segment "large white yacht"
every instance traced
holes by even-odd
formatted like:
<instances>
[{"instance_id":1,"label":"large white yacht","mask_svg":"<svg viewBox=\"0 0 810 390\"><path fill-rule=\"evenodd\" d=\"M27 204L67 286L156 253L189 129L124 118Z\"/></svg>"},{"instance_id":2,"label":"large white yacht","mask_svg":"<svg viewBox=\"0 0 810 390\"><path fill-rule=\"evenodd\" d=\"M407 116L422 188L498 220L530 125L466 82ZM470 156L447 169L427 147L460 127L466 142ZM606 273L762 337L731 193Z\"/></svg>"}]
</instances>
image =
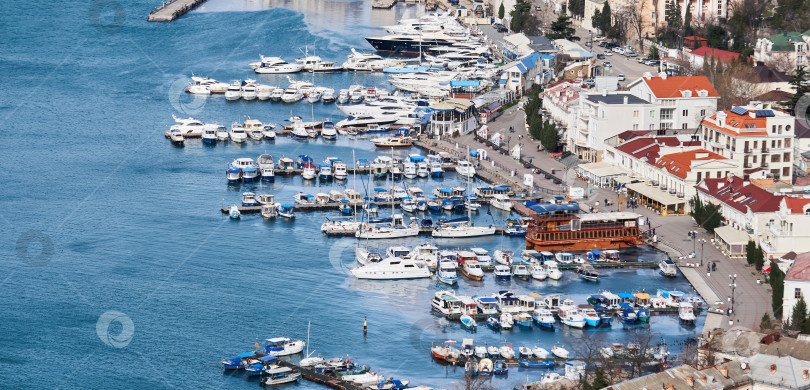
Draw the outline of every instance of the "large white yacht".
<instances>
[{"instance_id":1,"label":"large white yacht","mask_svg":"<svg viewBox=\"0 0 810 390\"><path fill-rule=\"evenodd\" d=\"M273 74L294 73L302 71L305 65L298 63L289 63L279 57L267 57L261 56L261 61L249 64L255 73L264 74Z\"/></svg>"},{"instance_id":2,"label":"large white yacht","mask_svg":"<svg viewBox=\"0 0 810 390\"><path fill-rule=\"evenodd\" d=\"M404 216L401 214L394 214L390 221L377 223L364 223L360 226L360 230L356 233L356 237L360 238L377 239L394 238L413 237L419 235L419 230L418 226L404 225Z\"/></svg>"},{"instance_id":3,"label":"large white yacht","mask_svg":"<svg viewBox=\"0 0 810 390\"><path fill-rule=\"evenodd\" d=\"M363 53L359 52L352 48L352 54L348 55L346 62L343 63L343 69L350 71L371 71L373 70L370 63L373 61L383 60L384 58L374 53Z\"/></svg>"},{"instance_id":4,"label":"large white yacht","mask_svg":"<svg viewBox=\"0 0 810 390\"><path fill-rule=\"evenodd\" d=\"M404 279L429 278L431 273L427 265L423 262L410 259L404 259L396 257L389 257L377 262L362 266L350 271L357 279Z\"/></svg>"}]
</instances>

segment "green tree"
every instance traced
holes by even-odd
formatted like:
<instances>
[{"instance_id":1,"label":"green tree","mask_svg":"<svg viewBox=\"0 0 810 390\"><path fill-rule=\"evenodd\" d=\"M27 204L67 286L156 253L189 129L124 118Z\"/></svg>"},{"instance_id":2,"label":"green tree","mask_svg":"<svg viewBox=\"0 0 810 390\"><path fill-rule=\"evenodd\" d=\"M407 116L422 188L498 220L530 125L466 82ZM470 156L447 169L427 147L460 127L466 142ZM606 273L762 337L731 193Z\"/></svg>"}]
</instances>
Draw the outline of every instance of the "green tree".
<instances>
[{"instance_id":1,"label":"green tree","mask_svg":"<svg viewBox=\"0 0 810 390\"><path fill-rule=\"evenodd\" d=\"M746 255L747 261L749 265L753 265L755 262L756 256L755 252L757 247L756 243L752 240L749 240L746 247Z\"/></svg>"},{"instance_id":2,"label":"green tree","mask_svg":"<svg viewBox=\"0 0 810 390\"><path fill-rule=\"evenodd\" d=\"M682 26L681 11L680 2L674 1L668 4L665 10L665 18L667 25L668 29L676 31L680 30Z\"/></svg>"},{"instance_id":3,"label":"green tree","mask_svg":"<svg viewBox=\"0 0 810 390\"><path fill-rule=\"evenodd\" d=\"M787 101L781 103L790 113L798 118L803 113L796 113L795 110L798 103L806 94L810 92L810 87L806 86L807 74L803 66L799 65L797 68L794 75L790 76L789 83L796 89L796 93ZM805 113L805 118L807 118L807 112Z\"/></svg>"},{"instance_id":4,"label":"green tree","mask_svg":"<svg viewBox=\"0 0 810 390\"><path fill-rule=\"evenodd\" d=\"M784 288L784 274L779 267L772 266L769 275L769 280L772 290L772 310L775 318L782 318L782 303Z\"/></svg>"},{"instance_id":5,"label":"green tree","mask_svg":"<svg viewBox=\"0 0 810 390\"><path fill-rule=\"evenodd\" d=\"M530 19L534 17L531 14L531 3L525 0L517 0L516 4L510 14L511 18L510 25L510 30L515 33L524 31L524 30L530 23Z\"/></svg>"},{"instance_id":6,"label":"green tree","mask_svg":"<svg viewBox=\"0 0 810 390\"><path fill-rule=\"evenodd\" d=\"M585 0L569 0L568 5L568 10L572 15L582 17L584 16L584 12Z\"/></svg>"},{"instance_id":7,"label":"green tree","mask_svg":"<svg viewBox=\"0 0 810 390\"><path fill-rule=\"evenodd\" d=\"M684 19L683 25L684 31L683 35L686 36L690 36L694 35L694 30L691 25L692 23L691 7L687 7L686 9L686 13Z\"/></svg>"},{"instance_id":8,"label":"green tree","mask_svg":"<svg viewBox=\"0 0 810 390\"><path fill-rule=\"evenodd\" d=\"M805 328L805 324L807 320L807 305L803 297L800 297L794 306L791 317L790 324L791 329L795 330L800 331Z\"/></svg>"},{"instance_id":9,"label":"green tree","mask_svg":"<svg viewBox=\"0 0 810 390\"><path fill-rule=\"evenodd\" d=\"M713 233L715 228L719 227L722 220L722 217L720 213L720 205L706 204L704 207L704 211L702 227L708 232Z\"/></svg>"},{"instance_id":10,"label":"green tree","mask_svg":"<svg viewBox=\"0 0 810 390\"><path fill-rule=\"evenodd\" d=\"M612 21L612 12L609 4L606 0L602 9L599 14L599 25L598 27L601 32L606 35L611 35L611 31L613 30Z\"/></svg>"},{"instance_id":11,"label":"green tree","mask_svg":"<svg viewBox=\"0 0 810 390\"><path fill-rule=\"evenodd\" d=\"M707 41L707 46L714 48L727 49L727 31L722 26L710 24L706 28L706 32L705 37Z\"/></svg>"},{"instance_id":12,"label":"green tree","mask_svg":"<svg viewBox=\"0 0 810 390\"><path fill-rule=\"evenodd\" d=\"M503 19L505 15L505 7L503 3L504 2L501 2L498 12L498 18L502 20L504 20Z\"/></svg>"},{"instance_id":13,"label":"green tree","mask_svg":"<svg viewBox=\"0 0 810 390\"><path fill-rule=\"evenodd\" d=\"M558 130L556 126L553 122L547 121L549 122L543 122L541 127L540 140L544 148L550 152L555 152L559 143L559 137Z\"/></svg>"},{"instance_id":14,"label":"green tree","mask_svg":"<svg viewBox=\"0 0 810 390\"><path fill-rule=\"evenodd\" d=\"M595 9L592 17L591 20L592 27L593 27L598 30L601 31L601 25L602 17L601 10L597 9Z\"/></svg>"},{"instance_id":15,"label":"green tree","mask_svg":"<svg viewBox=\"0 0 810 390\"><path fill-rule=\"evenodd\" d=\"M757 246L754 260L754 264L757 271L761 271L761 270L764 265L765 257L764 258L764 253L761 248L761 247Z\"/></svg>"},{"instance_id":16,"label":"green tree","mask_svg":"<svg viewBox=\"0 0 810 390\"><path fill-rule=\"evenodd\" d=\"M766 312L763 316L761 320L760 327L760 332L764 332L768 330L773 329L773 325L771 321L771 319L768 313Z\"/></svg>"},{"instance_id":17,"label":"green tree","mask_svg":"<svg viewBox=\"0 0 810 390\"><path fill-rule=\"evenodd\" d=\"M547 35L547 38L551 40L560 39L566 39L572 41L578 41L581 39L575 35L576 30L572 27L572 23L569 15L561 13L558 17L558 19L553 22L550 27L550 31Z\"/></svg>"},{"instance_id":18,"label":"green tree","mask_svg":"<svg viewBox=\"0 0 810 390\"><path fill-rule=\"evenodd\" d=\"M660 56L658 48L654 46L651 46L650 49L649 54L649 58L653 60L659 60L660 58Z\"/></svg>"}]
</instances>

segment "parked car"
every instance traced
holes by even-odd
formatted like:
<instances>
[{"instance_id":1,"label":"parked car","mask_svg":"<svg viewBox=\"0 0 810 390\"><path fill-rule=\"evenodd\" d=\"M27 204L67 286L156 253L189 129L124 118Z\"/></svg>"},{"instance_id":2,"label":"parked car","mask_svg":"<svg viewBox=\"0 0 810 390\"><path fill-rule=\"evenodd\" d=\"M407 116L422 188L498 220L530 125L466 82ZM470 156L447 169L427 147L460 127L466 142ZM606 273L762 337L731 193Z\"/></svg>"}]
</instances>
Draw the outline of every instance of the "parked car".
<instances>
[{"instance_id":1,"label":"parked car","mask_svg":"<svg viewBox=\"0 0 810 390\"><path fill-rule=\"evenodd\" d=\"M503 24L499 23L494 23L493 26L496 30L498 32L507 32L508 30Z\"/></svg>"},{"instance_id":2,"label":"parked car","mask_svg":"<svg viewBox=\"0 0 810 390\"><path fill-rule=\"evenodd\" d=\"M593 46L592 45L591 41L586 41L585 44L585 46L589 47Z\"/></svg>"},{"instance_id":3,"label":"parked car","mask_svg":"<svg viewBox=\"0 0 810 390\"><path fill-rule=\"evenodd\" d=\"M612 65L609 61L605 61L603 65L606 67L611 67Z\"/></svg>"},{"instance_id":4,"label":"parked car","mask_svg":"<svg viewBox=\"0 0 810 390\"><path fill-rule=\"evenodd\" d=\"M623 74L619 74L617 77L619 81L624 81L625 79L625 75Z\"/></svg>"},{"instance_id":5,"label":"parked car","mask_svg":"<svg viewBox=\"0 0 810 390\"><path fill-rule=\"evenodd\" d=\"M606 41L600 41L598 44L598 46L602 47L606 47L607 43Z\"/></svg>"},{"instance_id":6,"label":"parked car","mask_svg":"<svg viewBox=\"0 0 810 390\"><path fill-rule=\"evenodd\" d=\"M655 61L651 61L649 65L651 66L658 67L660 65L660 61L658 60L653 60Z\"/></svg>"},{"instance_id":7,"label":"parked car","mask_svg":"<svg viewBox=\"0 0 810 390\"><path fill-rule=\"evenodd\" d=\"M637 62L641 63L645 63L648 60L650 60L646 57L638 57L637 60Z\"/></svg>"},{"instance_id":8,"label":"parked car","mask_svg":"<svg viewBox=\"0 0 810 390\"><path fill-rule=\"evenodd\" d=\"M603 54L606 56L611 56L614 54L610 51L607 51Z\"/></svg>"},{"instance_id":9,"label":"parked car","mask_svg":"<svg viewBox=\"0 0 810 390\"><path fill-rule=\"evenodd\" d=\"M624 49L620 47L617 47L613 49L613 51L619 54L625 54L625 50Z\"/></svg>"},{"instance_id":10,"label":"parked car","mask_svg":"<svg viewBox=\"0 0 810 390\"><path fill-rule=\"evenodd\" d=\"M605 59L605 55L600 53L601 54L597 54L597 59L605 60L603 59Z\"/></svg>"},{"instance_id":11,"label":"parked car","mask_svg":"<svg viewBox=\"0 0 810 390\"><path fill-rule=\"evenodd\" d=\"M630 49L627 49L624 54L628 57L636 57L637 55L638 54L634 51Z\"/></svg>"}]
</instances>

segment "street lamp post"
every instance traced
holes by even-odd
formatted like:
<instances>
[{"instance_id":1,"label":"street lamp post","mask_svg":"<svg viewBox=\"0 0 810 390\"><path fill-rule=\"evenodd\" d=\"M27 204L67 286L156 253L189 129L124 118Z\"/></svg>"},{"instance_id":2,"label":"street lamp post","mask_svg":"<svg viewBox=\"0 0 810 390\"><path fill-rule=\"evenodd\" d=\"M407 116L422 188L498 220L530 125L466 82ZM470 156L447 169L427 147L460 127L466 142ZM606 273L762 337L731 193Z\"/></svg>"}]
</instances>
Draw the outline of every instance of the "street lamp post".
<instances>
[{"instance_id":1,"label":"street lamp post","mask_svg":"<svg viewBox=\"0 0 810 390\"><path fill-rule=\"evenodd\" d=\"M735 308L735 297L736 281L737 275L735 274L733 275L729 275L731 282L729 286L731 289L731 296L730 298L731 302L731 306L729 310L729 314L733 314L733 312Z\"/></svg>"},{"instance_id":2,"label":"street lamp post","mask_svg":"<svg viewBox=\"0 0 810 390\"><path fill-rule=\"evenodd\" d=\"M703 255L704 245L707 241L708 240L702 238L699 240L701 243L701 250L700 265L702 268L703 262Z\"/></svg>"},{"instance_id":3,"label":"street lamp post","mask_svg":"<svg viewBox=\"0 0 810 390\"><path fill-rule=\"evenodd\" d=\"M693 241L693 250L691 253L690 259L695 257L696 247L696 243L697 231L693 231L695 230L691 231L690 231L687 233L688 237L692 239Z\"/></svg>"}]
</instances>

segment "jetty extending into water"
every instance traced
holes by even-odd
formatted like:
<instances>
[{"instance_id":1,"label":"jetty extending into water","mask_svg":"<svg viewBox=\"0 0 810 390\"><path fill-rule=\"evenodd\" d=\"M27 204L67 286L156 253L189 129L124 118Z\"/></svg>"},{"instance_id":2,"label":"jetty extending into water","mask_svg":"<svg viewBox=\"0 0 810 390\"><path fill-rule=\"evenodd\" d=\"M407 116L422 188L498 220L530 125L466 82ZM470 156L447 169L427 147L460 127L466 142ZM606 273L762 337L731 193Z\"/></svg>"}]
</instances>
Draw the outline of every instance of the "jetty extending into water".
<instances>
[{"instance_id":1,"label":"jetty extending into water","mask_svg":"<svg viewBox=\"0 0 810 390\"><path fill-rule=\"evenodd\" d=\"M323 385L330 388L342 390L363 390L363 388L355 385L350 382L334 377L325 375L313 369L302 367L290 362L283 360L278 360L273 363L280 366L289 368L301 374L301 377L309 381Z\"/></svg>"},{"instance_id":2,"label":"jetty extending into water","mask_svg":"<svg viewBox=\"0 0 810 390\"><path fill-rule=\"evenodd\" d=\"M207 0L172 0L170 1L166 1L160 6L151 11L147 18L147 21L152 22L171 22L187 13L206 1Z\"/></svg>"}]
</instances>

